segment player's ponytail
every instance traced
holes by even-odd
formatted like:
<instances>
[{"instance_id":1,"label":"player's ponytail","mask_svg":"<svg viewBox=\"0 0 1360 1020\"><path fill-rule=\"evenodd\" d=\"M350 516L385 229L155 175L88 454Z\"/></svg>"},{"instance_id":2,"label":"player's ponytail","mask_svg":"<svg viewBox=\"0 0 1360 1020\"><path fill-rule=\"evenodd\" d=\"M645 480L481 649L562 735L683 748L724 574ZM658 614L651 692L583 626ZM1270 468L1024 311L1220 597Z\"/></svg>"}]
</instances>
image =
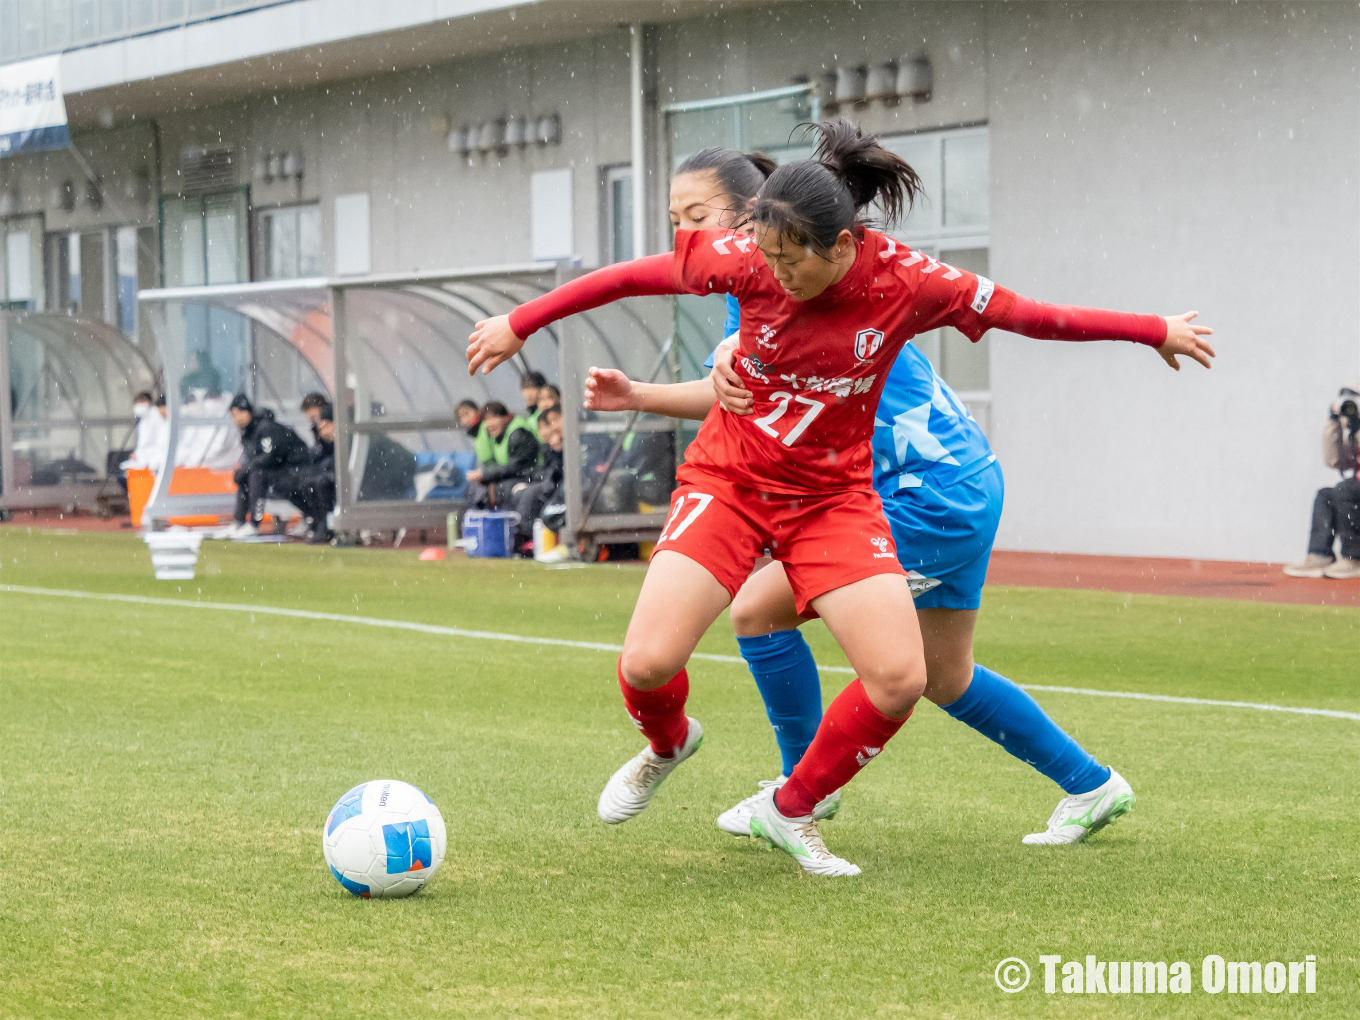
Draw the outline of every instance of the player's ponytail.
<instances>
[{"instance_id":1,"label":"player's ponytail","mask_svg":"<svg viewBox=\"0 0 1360 1020\"><path fill-rule=\"evenodd\" d=\"M795 243L804 245L823 255L832 248L841 232L861 222L862 212L876 202L888 225L900 219L922 192L922 183L915 170L900 157L879 145L875 136L863 134L858 128L844 119L821 123L820 139L812 159L785 164L773 172L762 187L753 208L753 220Z\"/></svg>"}]
</instances>

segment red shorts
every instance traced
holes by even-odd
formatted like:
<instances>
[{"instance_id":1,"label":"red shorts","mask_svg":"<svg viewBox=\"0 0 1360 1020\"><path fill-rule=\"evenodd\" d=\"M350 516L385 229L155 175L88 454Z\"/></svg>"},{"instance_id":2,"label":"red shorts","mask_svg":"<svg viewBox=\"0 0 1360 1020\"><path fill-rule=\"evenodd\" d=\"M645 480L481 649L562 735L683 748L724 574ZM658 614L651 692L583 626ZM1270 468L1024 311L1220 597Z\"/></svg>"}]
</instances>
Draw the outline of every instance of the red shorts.
<instances>
[{"instance_id":1,"label":"red shorts","mask_svg":"<svg viewBox=\"0 0 1360 1020\"><path fill-rule=\"evenodd\" d=\"M761 492L731 484L710 474L690 468L685 473L689 478L672 493L671 511L655 550L679 552L707 569L734 597L751 574L755 561L766 551L784 565L800 616L816 615L809 605L819 595L868 577L883 574L904 575L879 496L870 488L845 491L822 497L795 496Z\"/></svg>"}]
</instances>

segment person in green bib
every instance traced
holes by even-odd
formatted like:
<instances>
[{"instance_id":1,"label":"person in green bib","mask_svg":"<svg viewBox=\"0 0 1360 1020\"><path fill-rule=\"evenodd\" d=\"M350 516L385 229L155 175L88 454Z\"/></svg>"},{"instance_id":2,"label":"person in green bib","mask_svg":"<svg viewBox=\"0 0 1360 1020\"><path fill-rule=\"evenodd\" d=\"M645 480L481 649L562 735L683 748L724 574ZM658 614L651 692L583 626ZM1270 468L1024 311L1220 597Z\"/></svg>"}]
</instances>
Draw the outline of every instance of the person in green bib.
<instances>
[{"instance_id":1,"label":"person in green bib","mask_svg":"<svg viewBox=\"0 0 1360 1020\"><path fill-rule=\"evenodd\" d=\"M538 420L544 406L541 401L543 391L548 385L546 377L539 371L528 371L521 376L520 386L525 405L523 417L533 432L536 439L540 438L538 434Z\"/></svg>"},{"instance_id":2,"label":"person in green bib","mask_svg":"<svg viewBox=\"0 0 1360 1020\"><path fill-rule=\"evenodd\" d=\"M474 437L474 447L478 460L478 467L466 475L470 483L468 497L470 504L481 509L509 506L511 494L516 484L526 481L539 458L539 441L527 418L512 415L503 403L491 400L482 409L480 427Z\"/></svg>"}]
</instances>

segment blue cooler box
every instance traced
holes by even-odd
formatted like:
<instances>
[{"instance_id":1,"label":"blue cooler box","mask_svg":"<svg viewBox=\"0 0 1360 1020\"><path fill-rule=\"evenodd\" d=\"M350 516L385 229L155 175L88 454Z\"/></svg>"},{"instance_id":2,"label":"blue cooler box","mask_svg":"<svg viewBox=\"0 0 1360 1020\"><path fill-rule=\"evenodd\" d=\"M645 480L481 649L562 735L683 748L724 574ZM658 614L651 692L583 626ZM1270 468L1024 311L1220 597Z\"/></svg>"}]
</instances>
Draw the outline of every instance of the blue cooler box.
<instances>
[{"instance_id":1,"label":"blue cooler box","mask_svg":"<svg viewBox=\"0 0 1360 1020\"><path fill-rule=\"evenodd\" d=\"M509 511L489 511L469 510L464 516L462 530L465 552L469 557L492 558L506 558L515 555L514 529L519 517L517 513Z\"/></svg>"}]
</instances>

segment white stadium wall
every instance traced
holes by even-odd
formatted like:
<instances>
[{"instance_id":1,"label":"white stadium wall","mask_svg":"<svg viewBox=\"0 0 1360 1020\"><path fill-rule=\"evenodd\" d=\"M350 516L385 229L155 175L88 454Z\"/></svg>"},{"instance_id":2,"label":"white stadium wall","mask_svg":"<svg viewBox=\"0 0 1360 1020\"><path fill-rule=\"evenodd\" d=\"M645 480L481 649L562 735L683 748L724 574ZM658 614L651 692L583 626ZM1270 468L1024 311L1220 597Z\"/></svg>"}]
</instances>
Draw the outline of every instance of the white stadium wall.
<instances>
[{"instance_id":1,"label":"white stadium wall","mask_svg":"<svg viewBox=\"0 0 1360 1020\"><path fill-rule=\"evenodd\" d=\"M1321 427L1338 385L1360 374L1360 89L1355 66L1360 17L1353 5L1095 4L1081 6L1009 5L991 10L992 271L998 280L1036 298L1166 313L1197 309L1216 330L1217 364L1207 373L1193 365L1173 374L1152 353L1128 347L1055 345L1014 337L992 346L995 444L1007 475L1007 502L999 543L1001 548L1276 561L1302 556L1314 490L1330 480L1319 459Z\"/></svg>"}]
</instances>

